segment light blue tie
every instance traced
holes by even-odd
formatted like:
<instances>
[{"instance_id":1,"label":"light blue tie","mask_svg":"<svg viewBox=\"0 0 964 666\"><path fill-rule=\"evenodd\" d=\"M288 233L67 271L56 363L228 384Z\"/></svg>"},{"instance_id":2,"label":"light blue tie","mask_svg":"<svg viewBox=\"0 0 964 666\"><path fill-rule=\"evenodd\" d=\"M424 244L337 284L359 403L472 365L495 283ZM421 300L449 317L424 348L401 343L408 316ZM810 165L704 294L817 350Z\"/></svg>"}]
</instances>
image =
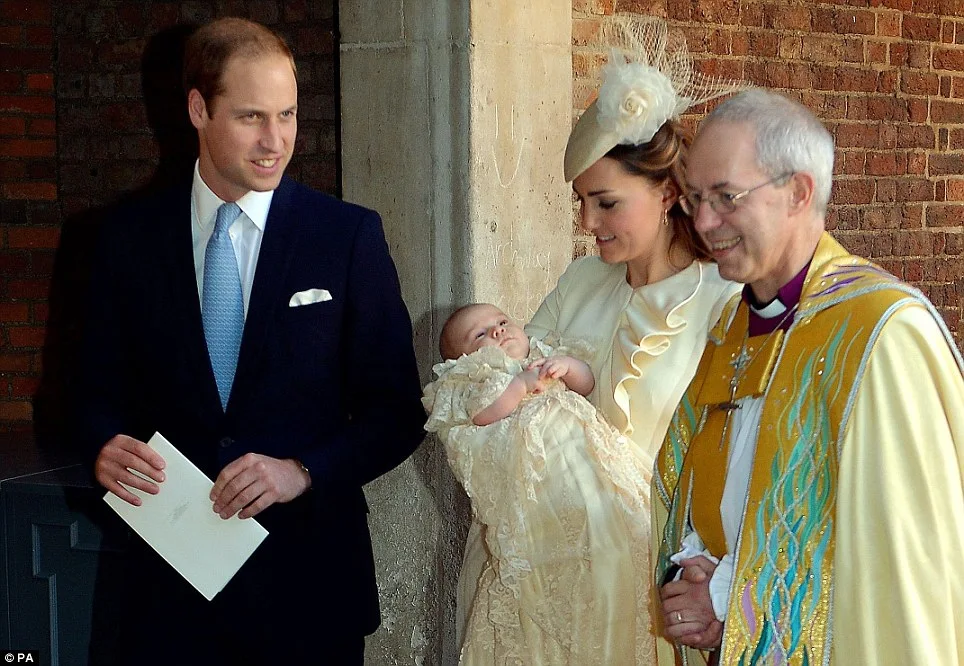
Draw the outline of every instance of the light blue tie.
<instances>
[{"instance_id":1,"label":"light blue tie","mask_svg":"<svg viewBox=\"0 0 964 666\"><path fill-rule=\"evenodd\" d=\"M202 294L202 321L209 354L219 393L222 406L225 411L235 375L244 322L242 290L237 259L228 229L241 213L239 206L234 202L223 204L219 207L214 231L206 246Z\"/></svg>"}]
</instances>

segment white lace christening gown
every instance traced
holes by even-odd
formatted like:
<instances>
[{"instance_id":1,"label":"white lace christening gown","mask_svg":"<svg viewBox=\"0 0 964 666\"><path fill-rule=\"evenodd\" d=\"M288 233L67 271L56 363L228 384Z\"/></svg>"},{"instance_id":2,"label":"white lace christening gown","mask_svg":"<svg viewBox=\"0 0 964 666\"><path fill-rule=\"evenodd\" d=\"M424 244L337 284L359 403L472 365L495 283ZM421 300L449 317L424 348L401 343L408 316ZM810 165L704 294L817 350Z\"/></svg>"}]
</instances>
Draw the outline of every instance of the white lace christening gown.
<instances>
[{"instance_id":1,"label":"white lace christening gown","mask_svg":"<svg viewBox=\"0 0 964 666\"><path fill-rule=\"evenodd\" d=\"M649 472L625 439L616 432L586 399L555 379L542 394L530 394L507 418L487 426L472 425L472 417L493 402L532 360L560 353L586 359L590 351L575 341L553 348L533 338L531 356L523 361L512 360L495 346L434 366L438 379L426 387L423 402L430 415L425 429L439 434L445 445L449 464L470 497L475 520L481 527L481 541L467 553L459 585L468 604L459 664L477 666L510 664L572 666L649 664L653 651L649 606Z\"/></svg>"}]
</instances>

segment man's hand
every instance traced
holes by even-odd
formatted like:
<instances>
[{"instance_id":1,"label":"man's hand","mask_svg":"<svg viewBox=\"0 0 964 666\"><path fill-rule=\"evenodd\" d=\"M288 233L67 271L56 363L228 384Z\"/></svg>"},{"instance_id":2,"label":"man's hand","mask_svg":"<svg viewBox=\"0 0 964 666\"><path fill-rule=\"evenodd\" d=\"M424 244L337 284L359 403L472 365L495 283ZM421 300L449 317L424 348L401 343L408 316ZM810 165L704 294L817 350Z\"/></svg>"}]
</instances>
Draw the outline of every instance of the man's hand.
<instances>
[{"instance_id":1,"label":"man's hand","mask_svg":"<svg viewBox=\"0 0 964 666\"><path fill-rule=\"evenodd\" d=\"M165 477L163 470L166 464L161 456L145 443L123 434L113 436L101 449L94 464L95 479L106 489L125 501L135 506L141 506L141 499L124 488L123 484L150 494L158 494L159 488L156 484L164 481ZM147 481L130 470L137 471L155 482Z\"/></svg>"},{"instance_id":2,"label":"man's hand","mask_svg":"<svg viewBox=\"0 0 964 666\"><path fill-rule=\"evenodd\" d=\"M662 602L663 620L666 637L677 643L699 649L717 648L721 643L723 624L716 618L709 592L709 580L717 566L704 557L700 556L682 561L683 575L679 581L668 583L661 588L660 593Z\"/></svg>"},{"instance_id":3,"label":"man's hand","mask_svg":"<svg viewBox=\"0 0 964 666\"><path fill-rule=\"evenodd\" d=\"M298 462L290 459L278 459L254 453L248 453L226 466L218 476L210 494L210 499L214 502L213 510L226 520L240 511L239 518L248 518L256 515L276 502L289 502L305 492L310 486L310 479Z\"/></svg>"}]
</instances>

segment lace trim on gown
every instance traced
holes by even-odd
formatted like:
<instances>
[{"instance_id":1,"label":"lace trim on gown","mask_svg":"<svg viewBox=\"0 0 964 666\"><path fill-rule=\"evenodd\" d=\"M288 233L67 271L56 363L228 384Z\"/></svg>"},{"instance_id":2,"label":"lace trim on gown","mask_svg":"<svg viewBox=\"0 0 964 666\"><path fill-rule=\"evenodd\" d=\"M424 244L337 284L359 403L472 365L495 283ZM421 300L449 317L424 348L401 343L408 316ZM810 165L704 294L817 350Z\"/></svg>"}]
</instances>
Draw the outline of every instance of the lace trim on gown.
<instances>
[{"instance_id":1,"label":"lace trim on gown","mask_svg":"<svg viewBox=\"0 0 964 666\"><path fill-rule=\"evenodd\" d=\"M433 365L433 372L437 379L426 386L423 392L422 403L429 415L425 428L428 432L439 432L444 438L447 430L456 425L470 424L474 416L491 404L504 392L515 375L524 370L524 362L509 358L504 351L496 347L484 347L474 353Z\"/></svg>"}]
</instances>

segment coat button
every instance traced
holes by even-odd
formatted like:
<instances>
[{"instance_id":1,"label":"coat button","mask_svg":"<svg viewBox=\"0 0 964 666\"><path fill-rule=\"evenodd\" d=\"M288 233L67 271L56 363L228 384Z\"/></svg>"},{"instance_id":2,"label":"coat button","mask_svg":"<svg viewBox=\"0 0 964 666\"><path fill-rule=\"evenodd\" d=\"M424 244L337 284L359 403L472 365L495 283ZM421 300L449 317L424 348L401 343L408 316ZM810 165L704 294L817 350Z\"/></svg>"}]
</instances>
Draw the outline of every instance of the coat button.
<instances>
[{"instance_id":1,"label":"coat button","mask_svg":"<svg viewBox=\"0 0 964 666\"><path fill-rule=\"evenodd\" d=\"M223 437L219 442L220 447L225 448L231 447L234 443L233 438L229 437Z\"/></svg>"}]
</instances>

